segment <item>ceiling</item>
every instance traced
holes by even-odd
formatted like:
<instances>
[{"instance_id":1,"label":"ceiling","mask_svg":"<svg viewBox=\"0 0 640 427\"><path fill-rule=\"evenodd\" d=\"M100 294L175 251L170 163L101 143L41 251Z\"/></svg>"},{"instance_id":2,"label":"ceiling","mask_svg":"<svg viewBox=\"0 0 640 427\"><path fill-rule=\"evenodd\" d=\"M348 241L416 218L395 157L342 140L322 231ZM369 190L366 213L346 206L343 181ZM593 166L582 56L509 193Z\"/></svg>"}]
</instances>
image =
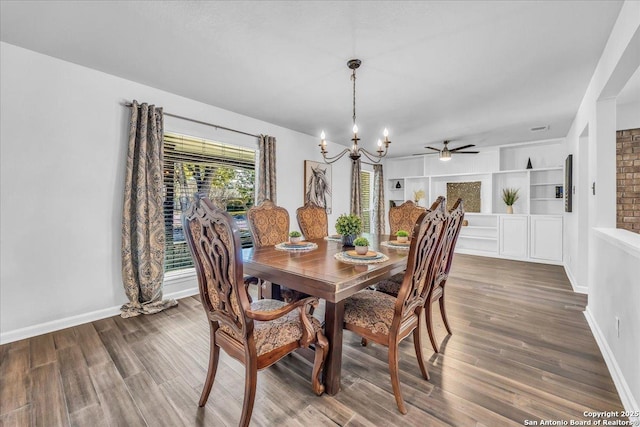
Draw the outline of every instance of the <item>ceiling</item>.
<instances>
[{"instance_id":1,"label":"ceiling","mask_svg":"<svg viewBox=\"0 0 640 427\"><path fill-rule=\"evenodd\" d=\"M0 6L2 41L315 136L324 130L328 140L347 145L350 141L352 97L347 59L355 57L363 61L357 73L357 120L363 145L373 148L385 125L391 131L391 156L425 152L422 146L450 139L452 148L467 142L483 146L562 137L567 133L623 2L619 1L304 1L244 1L1 1ZM532 133L530 127L549 125L548 131Z\"/></svg>"}]
</instances>

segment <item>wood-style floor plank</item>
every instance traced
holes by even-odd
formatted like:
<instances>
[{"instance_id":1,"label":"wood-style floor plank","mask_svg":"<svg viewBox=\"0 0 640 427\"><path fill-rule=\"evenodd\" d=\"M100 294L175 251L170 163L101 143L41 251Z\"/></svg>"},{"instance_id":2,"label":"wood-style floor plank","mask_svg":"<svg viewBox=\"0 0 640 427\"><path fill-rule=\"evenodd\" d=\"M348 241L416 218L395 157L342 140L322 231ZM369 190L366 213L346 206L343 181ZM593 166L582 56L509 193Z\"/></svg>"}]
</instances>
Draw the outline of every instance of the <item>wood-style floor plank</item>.
<instances>
[{"instance_id":1,"label":"wood-style floor plank","mask_svg":"<svg viewBox=\"0 0 640 427\"><path fill-rule=\"evenodd\" d=\"M33 425L46 427L64 425L69 425L69 415L66 409L64 392L59 377L59 372L57 363L53 362L48 364L39 366L30 370L31 388L31 420Z\"/></svg>"},{"instance_id":2,"label":"wood-style floor plank","mask_svg":"<svg viewBox=\"0 0 640 427\"><path fill-rule=\"evenodd\" d=\"M460 255L456 255L446 289L446 304L453 335L447 335L436 303L434 307L434 324L441 351L435 355L423 327L422 340L431 378L428 382L421 377L411 336L400 344L400 382L408 414L398 413L390 382L387 347L371 344L362 348L359 337L349 331L344 333L341 391L336 396L315 396L311 389L311 362L297 353L260 372L251 426L360 426L397 425L486 427L523 425L525 420L584 420L583 411L619 411L623 409L611 377L582 312L587 304L586 296L573 293L562 267ZM0 346L0 426L9 426L197 426L236 426L240 419L244 389L244 366L221 351L217 376L207 406L197 407L208 365L209 330L199 296L182 299L178 306L154 315L124 319L113 317ZM322 302L314 314L322 319L325 313Z\"/></svg>"}]
</instances>

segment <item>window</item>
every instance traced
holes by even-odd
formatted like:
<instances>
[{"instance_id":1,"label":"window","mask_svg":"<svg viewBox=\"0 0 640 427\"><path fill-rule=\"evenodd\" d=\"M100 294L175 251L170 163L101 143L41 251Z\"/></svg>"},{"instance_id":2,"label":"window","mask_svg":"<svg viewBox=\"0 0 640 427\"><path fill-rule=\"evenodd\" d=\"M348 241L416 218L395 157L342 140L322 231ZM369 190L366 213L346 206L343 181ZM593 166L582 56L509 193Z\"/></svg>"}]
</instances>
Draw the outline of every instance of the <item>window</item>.
<instances>
[{"instance_id":1,"label":"window","mask_svg":"<svg viewBox=\"0 0 640 427\"><path fill-rule=\"evenodd\" d=\"M241 240L243 247L251 247L251 239L246 220L246 210L254 204L255 162L255 150L240 147L178 134L164 133L164 178L165 194L164 211L166 244L165 259L165 273L193 267L193 262L186 243L181 216L193 199L195 192L205 192L215 205L226 210L235 218L241 233Z\"/></svg>"},{"instance_id":2,"label":"window","mask_svg":"<svg viewBox=\"0 0 640 427\"><path fill-rule=\"evenodd\" d=\"M367 233L371 233L371 202L372 204L371 196L372 192L371 191L371 172L367 171L360 171L361 193L361 199L360 201L362 209L363 228L363 232Z\"/></svg>"}]
</instances>

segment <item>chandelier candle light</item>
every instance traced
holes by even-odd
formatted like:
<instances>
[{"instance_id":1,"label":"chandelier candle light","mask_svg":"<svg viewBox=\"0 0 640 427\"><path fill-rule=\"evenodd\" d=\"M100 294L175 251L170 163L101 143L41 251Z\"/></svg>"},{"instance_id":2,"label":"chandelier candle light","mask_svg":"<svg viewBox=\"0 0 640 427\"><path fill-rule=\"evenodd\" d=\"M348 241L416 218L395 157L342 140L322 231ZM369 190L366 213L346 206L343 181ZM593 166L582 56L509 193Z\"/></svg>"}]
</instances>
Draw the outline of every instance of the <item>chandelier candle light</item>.
<instances>
[{"instance_id":1,"label":"chandelier candle light","mask_svg":"<svg viewBox=\"0 0 640 427\"><path fill-rule=\"evenodd\" d=\"M347 148L337 155L332 157L327 156L325 133L322 130L321 137L320 150L325 163L333 163L341 158L348 153L350 158L355 162L364 154L369 160L375 163L379 163L381 159L387 155L388 146L392 142L388 139L389 131L385 128L383 133L384 137L384 141L378 139L377 144L377 154L370 153L365 149L358 146L358 127L356 123L356 97L355 93L356 83L356 70L361 64L360 59L352 59L347 62L348 67L352 70L351 78L353 82L353 138L350 140L353 141L351 148Z\"/></svg>"}]
</instances>

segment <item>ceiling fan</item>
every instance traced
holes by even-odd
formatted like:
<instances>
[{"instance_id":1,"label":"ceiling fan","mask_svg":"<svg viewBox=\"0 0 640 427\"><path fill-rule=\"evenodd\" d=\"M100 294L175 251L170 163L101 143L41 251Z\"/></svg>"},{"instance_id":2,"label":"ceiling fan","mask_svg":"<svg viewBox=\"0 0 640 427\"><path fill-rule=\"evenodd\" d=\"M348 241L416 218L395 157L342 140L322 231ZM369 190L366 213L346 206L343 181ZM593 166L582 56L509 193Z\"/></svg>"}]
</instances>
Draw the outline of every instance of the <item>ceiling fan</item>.
<instances>
[{"instance_id":1,"label":"ceiling fan","mask_svg":"<svg viewBox=\"0 0 640 427\"><path fill-rule=\"evenodd\" d=\"M443 141L444 147L442 150L428 146L423 147L425 148L439 152L439 159L442 161L447 161L451 160L452 153L459 154L476 154L480 152L476 151L459 151L464 150L475 146L475 144L470 144L455 148L451 149L447 148L450 141L446 140Z\"/></svg>"}]
</instances>

